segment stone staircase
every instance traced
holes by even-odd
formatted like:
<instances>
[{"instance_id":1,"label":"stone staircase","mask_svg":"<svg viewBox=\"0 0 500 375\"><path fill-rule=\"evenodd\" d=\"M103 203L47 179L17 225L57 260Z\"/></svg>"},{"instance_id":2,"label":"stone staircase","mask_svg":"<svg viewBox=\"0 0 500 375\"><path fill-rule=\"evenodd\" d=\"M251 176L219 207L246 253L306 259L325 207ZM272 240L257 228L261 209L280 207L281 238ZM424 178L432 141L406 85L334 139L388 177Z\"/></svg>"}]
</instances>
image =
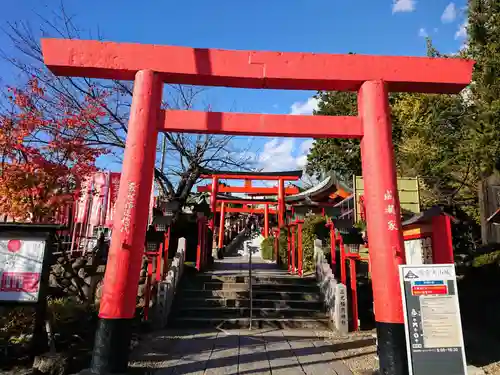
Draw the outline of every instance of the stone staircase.
<instances>
[{"instance_id":1,"label":"stone staircase","mask_svg":"<svg viewBox=\"0 0 500 375\"><path fill-rule=\"evenodd\" d=\"M224 329L239 328L248 328L250 312L250 298L248 268L248 262L245 269L241 266L239 270L232 270L237 264L244 265L249 257L241 255L236 263L231 263L232 258L225 258L222 264L231 265L224 270L223 267L205 273L187 272L180 283L168 321L169 328L201 328L216 327ZM252 266L253 328L277 328L281 329L300 328L308 328L325 330L329 328L329 321L325 312L319 289L314 278L301 278L289 275L284 271L276 269L274 264L262 264L257 255L255 261Z\"/></svg>"}]
</instances>

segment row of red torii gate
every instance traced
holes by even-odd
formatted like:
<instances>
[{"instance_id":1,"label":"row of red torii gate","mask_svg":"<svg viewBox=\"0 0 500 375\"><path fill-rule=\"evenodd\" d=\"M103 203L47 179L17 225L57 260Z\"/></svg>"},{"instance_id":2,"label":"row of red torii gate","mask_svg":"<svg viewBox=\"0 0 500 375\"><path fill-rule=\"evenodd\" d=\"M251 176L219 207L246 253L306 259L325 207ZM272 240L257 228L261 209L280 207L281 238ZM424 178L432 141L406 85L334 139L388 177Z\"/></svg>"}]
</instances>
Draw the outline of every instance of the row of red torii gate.
<instances>
[{"instance_id":1,"label":"row of red torii gate","mask_svg":"<svg viewBox=\"0 0 500 375\"><path fill-rule=\"evenodd\" d=\"M404 319L398 268L405 260L399 200L397 194L396 175L388 92L457 93L470 84L474 62L469 60L439 58L246 51L236 51L79 40L41 39L44 62L55 75L135 81L125 150L110 247L99 314L100 318L93 358L93 367L96 373L118 373L126 371L144 243L148 221L148 203L151 194L158 132L176 132L320 138L360 138L368 236L370 243L371 274L381 374L408 374L406 357ZM162 110L161 106L164 83L234 87L256 89L322 90L357 92L358 116L294 116Z\"/></svg>"}]
</instances>

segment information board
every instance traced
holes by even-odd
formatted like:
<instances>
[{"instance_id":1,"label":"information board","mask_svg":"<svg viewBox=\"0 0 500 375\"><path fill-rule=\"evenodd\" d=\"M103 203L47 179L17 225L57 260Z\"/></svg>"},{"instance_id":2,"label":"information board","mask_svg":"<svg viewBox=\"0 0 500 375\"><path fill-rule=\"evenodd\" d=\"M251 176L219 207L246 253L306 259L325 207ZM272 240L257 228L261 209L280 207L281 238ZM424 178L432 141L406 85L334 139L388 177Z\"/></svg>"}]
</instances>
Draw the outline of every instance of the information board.
<instances>
[{"instance_id":1,"label":"information board","mask_svg":"<svg viewBox=\"0 0 500 375\"><path fill-rule=\"evenodd\" d=\"M405 254L406 264L410 265L433 264L432 241L431 237L426 237L424 238L410 239L404 241L405 250Z\"/></svg>"},{"instance_id":2,"label":"information board","mask_svg":"<svg viewBox=\"0 0 500 375\"><path fill-rule=\"evenodd\" d=\"M467 375L466 364L454 264L430 264L426 265L405 265L399 266L405 322L405 328L409 370L409 375Z\"/></svg>"},{"instance_id":3,"label":"information board","mask_svg":"<svg viewBox=\"0 0 500 375\"><path fill-rule=\"evenodd\" d=\"M37 302L40 289L40 282L42 274L44 255L46 243L45 239L31 239L5 238L0 238L0 301L27 302Z\"/></svg>"}]
</instances>

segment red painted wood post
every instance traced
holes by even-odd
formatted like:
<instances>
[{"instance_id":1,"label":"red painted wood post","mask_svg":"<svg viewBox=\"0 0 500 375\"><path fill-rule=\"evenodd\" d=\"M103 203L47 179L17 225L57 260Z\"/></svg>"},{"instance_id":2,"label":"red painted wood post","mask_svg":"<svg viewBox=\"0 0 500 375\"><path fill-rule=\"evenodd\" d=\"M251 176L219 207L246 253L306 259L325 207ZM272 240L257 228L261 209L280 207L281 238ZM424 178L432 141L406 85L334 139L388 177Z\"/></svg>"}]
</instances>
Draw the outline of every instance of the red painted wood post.
<instances>
[{"instance_id":1,"label":"red painted wood post","mask_svg":"<svg viewBox=\"0 0 500 375\"><path fill-rule=\"evenodd\" d=\"M278 265L279 261L279 236L280 232L279 230L275 230L274 233L275 237L274 238L274 253L275 260Z\"/></svg>"},{"instance_id":2,"label":"red painted wood post","mask_svg":"<svg viewBox=\"0 0 500 375\"><path fill-rule=\"evenodd\" d=\"M397 187L396 170L392 138L392 129L387 87L384 81L367 81L361 87L358 94L358 111L363 123L364 135L361 142L362 167L365 190L364 195L366 206L367 227L370 244L370 258L372 262L372 284L380 363L380 372L386 374L408 374L403 313L398 266L404 263L404 246L402 232L399 200Z\"/></svg>"},{"instance_id":3,"label":"red painted wood post","mask_svg":"<svg viewBox=\"0 0 500 375\"><path fill-rule=\"evenodd\" d=\"M291 273L294 274L296 273L296 233L295 226L291 227Z\"/></svg>"},{"instance_id":4,"label":"red painted wood post","mask_svg":"<svg viewBox=\"0 0 500 375\"><path fill-rule=\"evenodd\" d=\"M165 236L163 246L163 254L164 252L163 259L163 278L164 280L168 272L169 249L170 239L171 230L171 226L168 226L166 233L165 231Z\"/></svg>"},{"instance_id":5,"label":"red painted wood post","mask_svg":"<svg viewBox=\"0 0 500 375\"><path fill-rule=\"evenodd\" d=\"M219 182L218 177L214 176L212 178L212 182L210 200L210 208L212 213L211 226L215 234L215 223L217 212L217 202L218 186Z\"/></svg>"},{"instance_id":6,"label":"red painted wood post","mask_svg":"<svg viewBox=\"0 0 500 375\"><path fill-rule=\"evenodd\" d=\"M339 234L338 242L339 240L340 259L341 263L340 270L341 276L340 274L341 283L345 285L347 284L346 258L345 249L342 236L343 235Z\"/></svg>"},{"instance_id":7,"label":"red painted wood post","mask_svg":"<svg viewBox=\"0 0 500 375\"><path fill-rule=\"evenodd\" d=\"M203 263L203 267L207 265L208 264L209 256L209 250L207 241L208 235L208 218L204 216L203 218L202 231L202 245Z\"/></svg>"},{"instance_id":8,"label":"red painted wood post","mask_svg":"<svg viewBox=\"0 0 500 375\"><path fill-rule=\"evenodd\" d=\"M356 331L359 329L358 320L359 320L358 309L357 282L356 263L356 259L352 258L349 258L350 277L351 295L352 314L353 318L353 330Z\"/></svg>"},{"instance_id":9,"label":"red painted wood post","mask_svg":"<svg viewBox=\"0 0 500 375\"><path fill-rule=\"evenodd\" d=\"M157 138L157 133L163 84L158 74L147 69L136 73L120 184L113 226L112 236L104 281L103 293L99 313L100 320L96 335L96 344L94 350L91 369L96 373L125 373L127 369L133 317L136 309L137 290L144 252L144 243L150 207L144 203L150 201L152 187Z\"/></svg>"},{"instance_id":10,"label":"red painted wood post","mask_svg":"<svg viewBox=\"0 0 500 375\"><path fill-rule=\"evenodd\" d=\"M219 229L218 248L221 249L224 247L224 243L225 223L225 203L223 200L221 203L220 220Z\"/></svg>"},{"instance_id":11,"label":"red painted wood post","mask_svg":"<svg viewBox=\"0 0 500 375\"><path fill-rule=\"evenodd\" d=\"M156 263L155 261L156 267L156 282L160 282L162 277L162 269L163 261L162 263L163 247L163 243L159 245L158 252L156 256Z\"/></svg>"},{"instance_id":12,"label":"red painted wood post","mask_svg":"<svg viewBox=\"0 0 500 375\"><path fill-rule=\"evenodd\" d=\"M450 264L454 263L454 258L451 225L451 221L449 216L442 214L433 218L432 219L432 241L433 263L438 264Z\"/></svg>"},{"instance_id":13,"label":"red painted wood post","mask_svg":"<svg viewBox=\"0 0 500 375\"><path fill-rule=\"evenodd\" d=\"M337 241L336 237L335 228L333 221L333 220L329 219L326 225L326 226L330 231L330 243L331 263L331 268L333 273L335 274L336 270L336 245Z\"/></svg>"},{"instance_id":14,"label":"red painted wood post","mask_svg":"<svg viewBox=\"0 0 500 375\"><path fill-rule=\"evenodd\" d=\"M269 234L269 204L265 204L264 211L264 237L267 238L268 238Z\"/></svg>"},{"instance_id":15,"label":"red painted wood post","mask_svg":"<svg viewBox=\"0 0 500 375\"><path fill-rule=\"evenodd\" d=\"M285 200L284 181L283 179L279 179L278 184L278 224L280 228L284 225L285 225Z\"/></svg>"},{"instance_id":16,"label":"red painted wood post","mask_svg":"<svg viewBox=\"0 0 500 375\"><path fill-rule=\"evenodd\" d=\"M298 274L301 278L303 275L303 256L302 237L302 233L303 221L299 220L297 222L297 232L298 252Z\"/></svg>"},{"instance_id":17,"label":"red painted wood post","mask_svg":"<svg viewBox=\"0 0 500 375\"><path fill-rule=\"evenodd\" d=\"M291 231L290 226L288 226L286 227L287 233L287 258L288 272L290 272L291 268Z\"/></svg>"},{"instance_id":18,"label":"red painted wood post","mask_svg":"<svg viewBox=\"0 0 500 375\"><path fill-rule=\"evenodd\" d=\"M196 259L196 268L199 272L201 270L203 261L204 254L203 247L203 227L204 223L202 219L203 218L198 217L197 220L197 236L198 242L197 240Z\"/></svg>"}]
</instances>

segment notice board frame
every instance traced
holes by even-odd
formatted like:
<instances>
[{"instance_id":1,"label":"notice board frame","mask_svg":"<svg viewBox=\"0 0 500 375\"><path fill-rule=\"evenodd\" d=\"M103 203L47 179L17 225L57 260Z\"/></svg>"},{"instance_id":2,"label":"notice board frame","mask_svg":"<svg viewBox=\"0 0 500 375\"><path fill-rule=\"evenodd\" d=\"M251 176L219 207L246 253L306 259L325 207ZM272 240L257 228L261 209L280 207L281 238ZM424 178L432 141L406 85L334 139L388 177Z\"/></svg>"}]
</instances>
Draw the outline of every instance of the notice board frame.
<instances>
[{"instance_id":1,"label":"notice board frame","mask_svg":"<svg viewBox=\"0 0 500 375\"><path fill-rule=\"evenodd\" d=\"M419 375L423 374L430 375L447 375L442 369L434 373L430 368L423 371L415 372L415 355L410 335L410 328L408 298L408 291L407 284L410 280L406 277L409 271L414 273L414 280L425 281L441 280L445 281L448 292L447 296L452 296L456 305L456 312L458 316L456 323L459 333L459 346L452 349L459 349L451 352L447 350L443 352L439 352L439 348L436 348L437 352L430 352L433 358L429 357L427 360L420 358L418 359L423 363L432 361L437 364L445 362L447 358L458 366L458 361L457 356L460 355L461 372L463 370L463 375L467 375L467 366L459 302L455 268L455 264L423 264L419 265L400 265L399 270L405 329L405 333L409 375ZM447 271L446 275L443 273L441 277L436 277L435 273L440 273L440 271ZM422 319L420 318L419 332L423 332ZM423 335L422 333L421 345L424 350L423 343ZM438 290L442 291L442 287L440 284ZM421 295L433 295L424 293ZM423 357L420 353L417 357ZM426 278L425 274L429 275ZM454 375L458 372L453 372Z\"/></svg>"},{"instance_id":2,"label":"notice board frame","mask_svg":"<svg viewBox=\"0 0 500 375\"><path fill-rule=\"evenodd\" d=\"M31 358L48 350L48 336L45 328L45 324L47 309L47 300L49 285L50 262L52 255L55 238L55 233L60 230L66 229L65 226L49 224L8 223L0 223L0 240L6 237L18 239L39 239L45 241L45 245L40 278L39 285L38 297L36 301L8 301L0 300L0 306L10 307L21 306L33 306L35 310L35 319L31 344Z\"/></svg>"}]
</instances>

